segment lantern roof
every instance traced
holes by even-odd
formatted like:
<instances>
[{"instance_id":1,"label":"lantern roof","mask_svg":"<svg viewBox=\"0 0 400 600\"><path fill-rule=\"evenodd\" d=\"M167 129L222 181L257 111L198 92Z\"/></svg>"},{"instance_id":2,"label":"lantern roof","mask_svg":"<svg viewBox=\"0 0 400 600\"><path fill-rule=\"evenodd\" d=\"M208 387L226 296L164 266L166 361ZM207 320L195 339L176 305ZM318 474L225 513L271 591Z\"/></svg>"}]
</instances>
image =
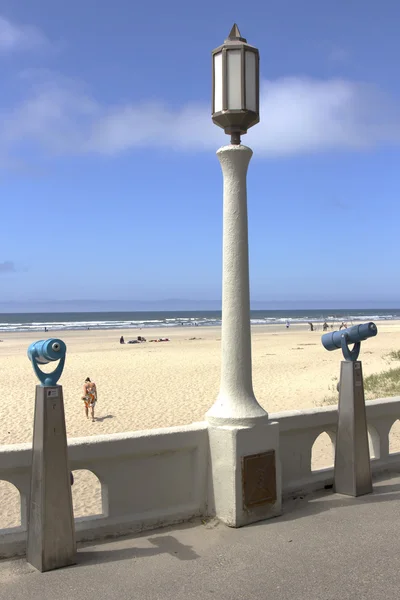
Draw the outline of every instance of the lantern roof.
<instances>
[{"instance_id":1,"label":"lantern roof","mask_svg":"<svg viewBox=\"0 0 400 600\"><path fill-rule=\"evenodd\" d=\"M234 23L228 37L225 41L225 43L241 41L240 42L248 43L246 39L242 37L239 29L236 23Z\"/></svg>"}]
</instances>

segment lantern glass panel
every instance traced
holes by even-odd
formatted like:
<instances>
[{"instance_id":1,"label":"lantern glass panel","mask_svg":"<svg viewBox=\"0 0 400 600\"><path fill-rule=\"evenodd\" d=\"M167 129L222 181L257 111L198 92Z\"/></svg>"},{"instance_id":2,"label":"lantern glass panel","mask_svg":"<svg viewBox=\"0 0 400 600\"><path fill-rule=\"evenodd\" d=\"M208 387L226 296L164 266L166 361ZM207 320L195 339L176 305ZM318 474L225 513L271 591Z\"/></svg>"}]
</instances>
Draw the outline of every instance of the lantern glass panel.
<instances>
[{"instance_id":1,"label":"lantern glass panel","mask_svg":"<svg viewBox=\"0 0 400 600\"><path fill-rule=\"evenodd\" d=\"M241 65L241 49L236 49L234 50L227 50L226 54L227 56L227 106L228 110L238 110L242 109L242 88Z\"/></svg>"},{"instance_id":2,"label":"lantern glass panel","mask_svg":"<svg viewBox=\"0 0 400 600\"><path fill-rule=\"evenodd\" d=\"M223 80L222 57L222 51L214 55L214 112L219 112L223 110Z\"/></svg>"},{"instance_id":3,"label":"lantern glass panel","mask_svg":"<svg viewBox=\"0 0 400 600\"><path fill-rule=\"evenodd\" d=\"M246 109L252 111L257 112L257 83L256 79L257 75L256 55L253 51L245 50L245 83L246 95L245 93L246 101Z\"/></svg>"}]
</instances>

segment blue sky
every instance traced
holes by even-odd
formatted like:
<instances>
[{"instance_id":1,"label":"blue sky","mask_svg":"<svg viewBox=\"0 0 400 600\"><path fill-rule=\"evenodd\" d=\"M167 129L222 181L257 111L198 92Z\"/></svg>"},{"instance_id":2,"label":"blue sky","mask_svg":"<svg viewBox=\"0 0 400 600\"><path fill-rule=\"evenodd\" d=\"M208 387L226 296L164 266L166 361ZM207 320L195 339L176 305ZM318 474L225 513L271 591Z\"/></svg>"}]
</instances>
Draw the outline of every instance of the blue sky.
<instances>
[{"instance_id":1,"label":"blue sky","mask_svg":"<svg viewBox=\"0 0 400 600\"><path fill-rule=\"evenodd\" d=\"M210 121L211 50L223 42L235 20L248 41L259 48L261 59L261 122L242 139L255 150L248 176L251 290L252 300L280 303L400 306L399 250L400 190L400 80L398 74L400 4L395 0L379 3L359 0L330 2L282 0L218 3L207 0L197 4L180 1L139 3L122 0L71 0L66 4L51 0L0 0L0 67L2 90L0 97L0 302L88 299L108 300L219 299L221 292L222 178L215 152L228 138Z\"/></svg>"}]
</instances>

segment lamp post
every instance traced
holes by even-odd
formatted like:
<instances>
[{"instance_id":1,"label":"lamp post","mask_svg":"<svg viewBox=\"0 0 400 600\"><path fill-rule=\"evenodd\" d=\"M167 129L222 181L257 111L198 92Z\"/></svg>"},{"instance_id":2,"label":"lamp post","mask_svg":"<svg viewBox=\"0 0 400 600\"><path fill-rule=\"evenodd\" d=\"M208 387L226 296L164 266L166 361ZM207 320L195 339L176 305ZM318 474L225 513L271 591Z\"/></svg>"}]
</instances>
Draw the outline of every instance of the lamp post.
<instances>
[{"instance_id":1,"label":"lamp post","mask_svg":"<svg viewBox=\"0 0 400 600\"><path fill-rule=\"evenodd\" d=\"M240 144L240 137L252 126L259 122L259 52L242 37L235 23L226 41L212 52L213 70L212 121L231 136L231 144L220 148L217 153L223 171L224 187L223 232L223 280L222 303L222 359L220 392L217 401L207 414L208 422L216 424L230 422L249 424L255 419L268 419L268 414L258 403L254 395L252 381L250 313L247 204L246 175L252 152L250 148Z\"/></svg>"},{"instance_id":2,"label":"lamp post","mask_svg":"<svg viewBox=\"0 0 400 600\"><path fill-rule=\"evenodd\" d=\"M223 173L223 262L221 355L221 379L218 397L206 415L209 426L210 454L211 459L210 512L230 526L236 527L278 515L281 511L281 485L279 447L279 424L271 422L266 412L255 399L252 381L250 311L247 204L246 177L253 150L241 144L241 136L259 121L259 52L244 39L235 23L225 43L212 52L213 75L212 121L231 136L230 144L216 151Z\"/></svg>"}]
</instances>

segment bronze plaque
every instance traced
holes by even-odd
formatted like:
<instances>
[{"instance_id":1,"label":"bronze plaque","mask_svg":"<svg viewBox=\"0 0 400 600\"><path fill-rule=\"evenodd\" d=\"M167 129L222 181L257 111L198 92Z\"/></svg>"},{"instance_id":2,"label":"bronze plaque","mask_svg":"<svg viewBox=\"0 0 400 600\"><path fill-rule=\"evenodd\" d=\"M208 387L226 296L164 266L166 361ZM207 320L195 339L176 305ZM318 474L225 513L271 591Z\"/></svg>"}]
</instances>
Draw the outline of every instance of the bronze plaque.
<instances>
[{"instance_id":1,"label":"bronze plaque","mask_svg":"<svg viewBox=\"0 0 400 600\"><path fill-rule=\"evenodd\" d=\"M254 455L246 456L242 458L242 472L243 494L244 507L248 508L260 506L266 504L273 504L277 501L276 484L275 451L271 450L266 452Z\"/></svg>"}]
</instances>

